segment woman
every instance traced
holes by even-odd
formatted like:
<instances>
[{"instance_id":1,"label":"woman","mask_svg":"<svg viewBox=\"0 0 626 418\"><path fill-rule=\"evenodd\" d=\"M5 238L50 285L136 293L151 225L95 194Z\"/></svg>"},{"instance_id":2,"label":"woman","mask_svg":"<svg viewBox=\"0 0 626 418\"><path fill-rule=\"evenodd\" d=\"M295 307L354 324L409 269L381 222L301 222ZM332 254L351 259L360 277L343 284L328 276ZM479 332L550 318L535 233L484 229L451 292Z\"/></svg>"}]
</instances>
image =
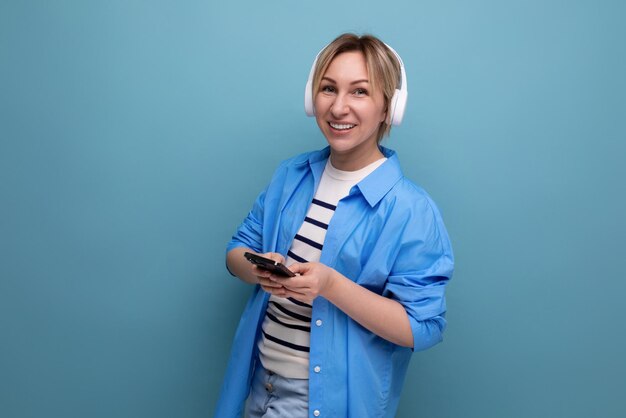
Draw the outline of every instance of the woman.
<instances>
[{"instance_id":1,"label":"woman","mask_svg":"<svg viewBox=\"0 0 626 418\"><path fill-rule=\"evenodd\" d=\"M315 60L305 95L307 113L314 114L329 146L323 150L302 154L282 163L227 247L227 265L231 273L255 286L238 328L215 417L238 417L247 398L246 415L250 417L394 417L411 352L425 349L439 342L446 323L444 288L452 273L453 258L448 236L437 208L425 192L402 175L396 153L379 145L392 123L401 122L406 96L406 81L400 57L376 37L344 34L325 47ZM285 278L260 269L245 260L244 252L256 253L286 264L297 276Z\"/></svg>"}]
</instances>

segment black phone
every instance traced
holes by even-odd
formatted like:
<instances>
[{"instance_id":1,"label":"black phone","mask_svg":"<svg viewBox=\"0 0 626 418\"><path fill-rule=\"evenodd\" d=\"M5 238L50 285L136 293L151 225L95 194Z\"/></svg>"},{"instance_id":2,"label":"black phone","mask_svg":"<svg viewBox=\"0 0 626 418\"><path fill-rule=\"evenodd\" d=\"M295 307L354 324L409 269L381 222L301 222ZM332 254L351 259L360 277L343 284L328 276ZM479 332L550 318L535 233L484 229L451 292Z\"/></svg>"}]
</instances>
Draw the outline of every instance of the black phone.
<instances>
[{"instance_id":1,"label":"black phone","mask_svg":"<svg viewBox=\"0 0 626 418\"><path fill-rule=\"evenodd\" d=\"M249 261L257 266L262 269L270 271L278 275L286 277L293 277L296 275L281 263L275 262L275 261L258 255L253 253L245 252L244 257Z\"/></svg>"}]
</instances>

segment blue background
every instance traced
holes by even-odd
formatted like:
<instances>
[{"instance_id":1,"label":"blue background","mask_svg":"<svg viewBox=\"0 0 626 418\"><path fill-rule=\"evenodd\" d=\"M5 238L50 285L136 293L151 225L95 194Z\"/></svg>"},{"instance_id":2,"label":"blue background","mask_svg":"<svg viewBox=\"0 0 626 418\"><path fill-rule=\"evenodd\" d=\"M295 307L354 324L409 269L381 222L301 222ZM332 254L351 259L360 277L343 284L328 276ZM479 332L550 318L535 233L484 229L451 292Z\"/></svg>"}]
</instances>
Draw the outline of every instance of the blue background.
<instances>
[{"instance_id":1,"label":"blue background","mask_svg":"<svg viewBox=\"0 0 626 418\"><path fill-rule=\"evenodd\" d=\"M223 263L224 246L281 159L326 144L312 119L304 117L302 93L313 57L323 45L343 31L372 32L400 52L407 68L410 97L405 122L385 144L399 152L406 175L426 188L441 208L455 248L458 269L448 291L449 325L443 345L413 357L398 418L623 417L626 367L625 278L623 273L626 200L626 54L625 5L619 1L270 1L1 1L0 12L0 416L10 418L41 417L207 417L213 413L234 329L251 288L228 276Z\"/></svg>"}]
</instances>

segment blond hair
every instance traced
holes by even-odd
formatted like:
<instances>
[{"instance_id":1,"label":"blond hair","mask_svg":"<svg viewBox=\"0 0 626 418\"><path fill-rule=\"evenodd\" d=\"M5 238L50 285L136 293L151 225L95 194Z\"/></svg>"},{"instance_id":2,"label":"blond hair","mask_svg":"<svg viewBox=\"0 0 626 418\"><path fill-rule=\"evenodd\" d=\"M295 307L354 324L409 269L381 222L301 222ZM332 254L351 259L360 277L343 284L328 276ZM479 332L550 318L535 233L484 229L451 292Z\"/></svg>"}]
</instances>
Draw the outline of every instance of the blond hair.
<instances>
[{"instance_id":1,"label":"blond hair","mask_svg":"<svg viewBox=\"0 0 626 418\"><path fill-rule=\"evenodd\" d=\"M399 61L393 52L377 37L368 34L360 36L350 33L346 33L339 36L323 49L318 56L313 76L312 91L312 98L316 96L323 77L333 59L342 53L347 52L358 51L363 54L369 79L373 90L379 90L383 92L385 111L387 115L385 121L381 122L377 135L377 143L381 141L384 136L389 134L391 127L389 111L391 101L396 89L400 88L401 78L401 70Z\"/></svg>"}]
</instances>

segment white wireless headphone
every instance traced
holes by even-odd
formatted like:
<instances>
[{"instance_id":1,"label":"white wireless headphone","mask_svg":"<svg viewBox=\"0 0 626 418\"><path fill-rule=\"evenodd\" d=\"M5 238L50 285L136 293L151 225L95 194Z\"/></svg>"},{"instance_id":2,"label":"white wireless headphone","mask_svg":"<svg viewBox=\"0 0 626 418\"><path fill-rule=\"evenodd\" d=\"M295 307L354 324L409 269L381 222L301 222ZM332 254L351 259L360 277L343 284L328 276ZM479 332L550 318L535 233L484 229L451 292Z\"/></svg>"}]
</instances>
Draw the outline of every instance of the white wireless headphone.
<instances>
[{"instance_id":1,"label":"white wireless headphone","mask_svg":"<svg viewBox=\"0 0 626 418\"><path fill-rule=\"evenodd\" d=\"M405 112L408 95L406 76L404 65L402 60L398 53L392 48L386 44L385 45L395 56L400 64L401 76L401 84L399 89L396 89L389 105L389 122L393 125L400 125L402 121ZM312 90L313 78L319 56L326 47L324 47L317 55L311 68L305 89L304 103L307 116L314 116L315 114L313 99L313 94Z\"/></svg>"}]
</instances>

